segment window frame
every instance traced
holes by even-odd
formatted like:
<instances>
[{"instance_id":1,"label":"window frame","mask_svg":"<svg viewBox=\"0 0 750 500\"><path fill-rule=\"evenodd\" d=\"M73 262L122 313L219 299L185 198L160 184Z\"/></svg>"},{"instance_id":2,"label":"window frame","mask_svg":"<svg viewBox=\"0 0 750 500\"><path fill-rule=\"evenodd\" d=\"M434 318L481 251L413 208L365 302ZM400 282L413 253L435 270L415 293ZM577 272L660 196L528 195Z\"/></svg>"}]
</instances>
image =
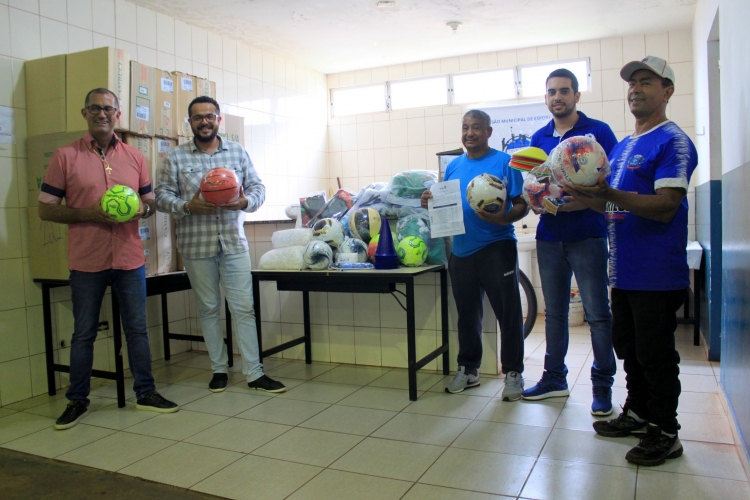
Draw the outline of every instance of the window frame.
<instances>
[{"instance_id":1,"label":"window frame","mask_svg":"<svg viewBox=\"0 0 750 500\"><path fill-rule=\"evenodd\" d=\"M372 83L343 87L331 88L329 96L330 116L333 118L338 118L386 112L390 111L390 106L387 82L380 82L376 83ZM374 87L378 86L383 86L384 94L384 108L379 110L361 113L356 113L340 115L336 115L334 111L334 93L337 91L343 91L354 90L359 88Z\"/></svg>"},{"instance_id":2,"label":"window frame","mask_svg":"<svg viewBox=\"0 0 750 500\"><path fill-rule=\"evenodd\" d=\"M565 63L578 62L585 62L587 71L587 91L579 91L582 93L592 93L592 85L590 57L580 57L577 58L551 62L544 62L520 65L516 66L517 72L517 79L518 99L523 99L544 98L546 92L540 95L528 96L524 95L523 90L522 69L543 66L559 65L559 67L563 67ZM580 78L579 80L579 88L580 86Z\"/></svg>"},{"instance_id":3,"label":"window frame","mask_svg":"<svg viewBox=\"0 0 750 500\"><path fill-rule=\"evenodd\" d=\"M465 102L459 103L455 102L455 87L453 81L454 77L474 74L495 72L504 71L511 71L512 73L515 95L514 99L519 99L518 76L517 67L506 67L502 68L496 68L463 72L450 74L450 86L451 100L450 105L469 105L479 103L503 103L512 99L504 99L489 101L481 101Z\"/></svg>"}]
</instances>

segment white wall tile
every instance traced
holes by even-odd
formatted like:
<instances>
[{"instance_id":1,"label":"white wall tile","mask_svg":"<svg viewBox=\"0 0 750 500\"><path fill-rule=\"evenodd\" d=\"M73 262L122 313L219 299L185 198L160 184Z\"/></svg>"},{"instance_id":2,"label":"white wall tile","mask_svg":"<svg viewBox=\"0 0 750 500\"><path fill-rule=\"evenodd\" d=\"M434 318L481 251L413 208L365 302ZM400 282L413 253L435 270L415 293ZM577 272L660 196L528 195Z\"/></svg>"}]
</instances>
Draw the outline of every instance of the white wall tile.
<instances>
[{"instance_id":1,"label":"white wall tile","mask_svg":"<svg viewBox=\"0 0 750 500\"><path fill-rule=\"evenodd\" d=\"M557 47L557 55L559 60L565 60L574 59L579 57L579 44L574 42L574 43L559 44Z\"/></svg>"},{"instance_id":2,"label":"white wall tile","mask_svg":"<svg viewBox=\"0 0 750 500\"><path fill-rule=\"evenodd\" d=\"M405 78L405 66L402 64L396 65L388 66L388 80L397 80Z\"/></svg>"},{"instance_id":3,"label":"white wall tile","mask_svg":"<svg viewBox=\"0 0 750 500\"><path fill-rule=\"evenodd\" d=\"M222 57L223 65L223 70L237 73L237 42L233 40L224 37L222 40L223 58Z\"/></svg>"},{"instance_id":4,"label":"white wall tile","mask_svg":"<svg viewBox=\"0 0 750 500\"><path fill-rule=\"evenodd\" d=\"M620 76L619 69L609 69L607 70L602 70L601 74L602 84L602 95L604 101L621 100L626 99L626 84Z\"/></svg>"},{"instance_id":5,"label":"white wall tile","mask_svg":"<svg viewBox=\"0 0 750 500\"><path fill-rule=\"evenodd\" d=\"M360 123L356 125L356 142L357 148L361 150L366 149L372 149L374 146L374 128L372 123Z\"/></svg>"},{"instance_id":6,"label":"white wall tile","mask_svg":"<svg viewBox=\"0 0 750 500\"><path fill-rule=\"evenodd\" d=\"M425 144L425 125L424 118L412 118L407 120L407 142L409 146L421 146Z\"/></svg>"},{"instance_id":7,"label":"white wall tile","mask_svg":"<svg viewBox=\"0 0 750 500\"><path fill-rule=\"evenodd\" d=\"M263 81L263 55L262 51L254 47L250 47L250 75L253 80Z\"/></svg>"},{"instance_id":8,"label":"white wall tile","mask_svg":"<svg viewBox=\"0 0 750 500\"><path fill-rule=\"evenodd\" d=\"M388 67L380 67L372 69L371 74L371 83L378 83L383 82L388 80Z\"/></svg>"},{"instance_id":9,"label":"white wall tile","mask_svg":"<svg viewBox=\"0 0 750 500\"><path fill-rule=\"evenodd\" d=\"M683 129L694 126L694 103L693 94L688 95L674 95L670 100L670 119Z\"/></svg>"},{"instance_id":10,"label":"white wall tile","mask_svg":"<svg viewBox=\"0 0 750 500\"><path fill-rule=\"evenodd\" d=\"M208 32L202 29L193 26L191 29L191 43L192 59L193 61L208 65L209 64L208 57ZM177 57L183 57L179 53Z\"/></svg>"},{"instance_id":11,"label":"white wall tile","mask_svg":"<svg viewBox=\"0 0 750 500\"><path fill-rule=\"evenodd\" d=\"M4 208L19 207L19 196L18 185L15 181L18 177L18 172L15 159L11 158L0 157L0 207ZM0 65L0 72L3 68Z\"/></svg>"},{"instance_id":12,"label":"white wall tile","mask_svg":"<svg viewBox=\"0 0 750 500\"><path fill-rule=\"evenodd\" d=\"M161 13L156 13L156 47L158 51L170 54L175 54L175 19Z\"/></svg>"},{"instance_id":13,"label":"white wall tile","mask_svg":"<svg viewBox=\"0 0 750 500\"><path fill-rule=\"evenodd\" d=\"M441 61L441 74L455 73L460 71L460 63L458 57L451 57L449 58L443 58L439 61Z\"/></svg>"},{"instance_id":14,"label":"white wall tile","mask_svg":"<svg viewBox=\"0 0 750 500\"><path fill-rule=\"evenodd\" d=\"M0 57L0 106L13 107L14 102L13 87L14 89L13 80L13 70L12 72L13 63L12 59L5 57ZM6 159L0 157L0 161L4 160L11 161L10 157Z\"/></svg>"},{"instance_id":15,"label":"white wall tile","mask_svg":"<svg viewBox=\"0 0 750 500\"><path fill-rule=\"evenodd\" d=\"M590 92L582 92L580 100L582 102L593 102L602 100L602 80L601 71L591 71L590 76Z\"/></svg>"},{"instance_id":16,"label":"white wall tile","mask_svg":"<svg viewBox=\"0 0 750 500\"><path fill-rule=\"evenodd\" d=\"M551 62L560 60L564 58L558 56L558 45L548 45L550 46L537 47L537 62Z\"/></svg>"},{"instance_id":17,"label":"white wall tile","mask_svg":"<svg viewBox=\"0 0 750 500\"><path fill-rule=\"evenodd\" d=\"M469 55L459 56L459 72L466 72L475 71L479 68L478 59L476 54L471 54Z\"/></svg>"},{"instance_id":18,"label":"white wall tile","mask_svg":"<svg viewBox=\"0 0 750 500\"><path fill-rule=\"evenodd\" d=\"M608 38L601 40L600 44L601 52L601 67L603 70L610 69L621 69L623 65L623 61L622 38Z\"/></svg>"},{"instance_id":19,"label":"white wall tile","mask_svg":"<svg viewBox=\"0 0 750 500\"><path fill-rule=\"evenodd\" d=\"M115 12L116 38L124 40L133 43L138 43L137 30L137 6L124 0L115 0Z\"/></svg>"},{"instance_id":20,"label":"white wall tile","mask_svg":"<svg viewBox=\"0 0 750 500\"><path fill-rule=\"evenodd\" d=\"M159 51L157 53L157 68L167 71L175 71L176 65L176 57L172 54Z\"/></svg>"},{"instance_id":21,"label":"white wall tile","mask_svg":"<svg viewBox=\"0 0 750 500\"><path fill-rule=\"evenodd\" d=\"M10 16L8 7L4 5L0 5L0 55L11 56L10 30Z\"/></svg>"},{"instance_id":22,"label":"white wall tile","mask_svg":"<svg viewBox=\"0 0 750 500\"><path fill-rule=\"evenodd\" d=\"M341 141L342 151L357 151L357 124L347 124L341 126Z\"/></svg>"},{"instance_id":23,"label":"white wall tile","mask_svg":"<svg viewBox=\"0 0 750 500\"><path fill-rule=\"evenodd\" d=\"M656 56L669 61L669 37L667 33L663 33L661 34L656 34L646 35L645 37L646 55Z\"/></svg>"},{"instance_id":24,"label":"white wall tile","mask_svg":"<svg viewBox=\"0 0 750 500\"><path fill-rule=\"evenodd\" d=\"M93 25L92 18L93 16L91 0L67 0L67 20L68 24L88 30L93 30ZM105 8L106 9L111 9L114 13L114 6L111 0ZM97 2L97 8L100 8L98 0ZM114 24L114 19L111 19L111 23Z\"/></svg>"},{"instance_id":25,"label":"white wall tile","mask_svg":"<svg viewBox=\"0 0 750 500\"><path fill-rule=\"evenodd\" d=\"M367 177L373 177L375 174L375 163L374 150L359 150L357 153L357 163L358 175L360 178Z\"/></svg>"},{"instance_id":26,"label":"white wall tile","mask_svg":"<svg viewBox=\"0 0 750 500\"><path fill-rule=\"evenodd\" d=\"M40 13L39 4L39 0L10 0L6 3L11 7L23 10L37 15Z\"/></svg>"},{"instance_id":27,"label":"white wall tile","mask_svg":"<svg viewBox=\"0 0 750 500\"><path fill-rule=\"evenodd\" d=\"M688 29L683 31L671 31L668 33L669 53L668 61L670 64L675 63L692 61L692 33Z\"/></svg>"},{"instance_id":28,"label":"white wall tile","mask_svg":"<svg viewBox=\"0 0 750 500\"><path fill-rule=\"evenodd\" d=\"M262 56L262 81L267 83L274 84L275 72L274 67L275 63L275 59L273 55L264 52Z\"/></svg>"},{"instance_id":29,"label":"white wall tile","mask_svg":"<svg viewBox=\"0 0 750 500\"><path fill-rule=\"evenodd\" d=\"M339 74L339 87L345 87L352 86L356 85L356 79L355 72L349 71L351 72L344 72Z\"/></svg>"},{"instance_id":30,"label":"white wall tile","mask_svg":"<svg viewBox=\"0 0 750 500\"><path fill-rule=\"evenodd\" d=\"M93 14L92 23L92 31L104 34L108 36L117 37L116 33L117 29L117 24L115 19L117 10L115 0L97 0L97 8L92 10Z\"/></svg>"},{"instance_id":31,"label":"white wall tile","mask_svg":"<svg viewBox=\"0 0 750 500\"><path fill-rule=\"evenodd\" d=\"M531 47L529 48L518 49L516 52L517 56L517 64L520 65L533 64L538 62L537 53L537 47Z\"/></svg>"},{"instance_id":32,"label":"white wall tile","mask_svg":"<svg viewBox=\"0 0 750 500\"><path fill-rule=\"evenodd\" d=\"M137 5L137 44L153 49L157 49L157 37L156 32L157 26L156 13L149 9Z\"/></svg>"},{"instance_id":33,"label":"white wall tile","mask_svg":"<svg viewBox=\"0 0 750 500\"><path fill-rule=\"evenodd\" d=\"M371 69L363 69L365 70L360 70L352 72L354 77L354 84L359 85L368 84L372 82L372 73Z\"/></svg>"},{"instance_id":34,"label":"white wall tile","mask_svg":"<svg viewBox=\"0 0 750 500\"><path fill-rule=\"evenodd\" d=\"M274 70L273 81L274 85L281 87L286 87L286 64L284 59L280 57L274 57Z\"/></svg>"},{"instance_id":35,"label":"white wall tile","mask_svg":"<svg viewBox=\"0 0 750 500\"><path fill-rule=\"evenodd\" d=\"M174 54L178 57L189 59L193 57L192 45L198 42L193 35L192 27L183 22L178 20L174 20ZM168 42L163 43L167 46ZM205 63L205 61L201 61L200 62Z\"/></svg>"},{"instance_id":36,"label":"white wall tile","mask_svg":"<svg viewBox=\"0 0 750 500\"><path fill-rule=\"evenodd\" d=\"M4 287L0 287L0 310L10 310L25 307L25 297L18 293L24 285L23 268L21 259L6 259L0 261L0 274L3 278ZM15 241L20 241L18 235Z\"/></svg>"},{"instance_id":37,"label":"white wall tile","mask_svg":"<svg viewBox=\"0 0 750 500\"><path fill-rule=\"evenodd\" d=\"M39 12L40 16L45 17L62 22L67 23L67 7L66 0L39 0Z\"/></svg>"},{"instance_id":38,"label":"white wall tile","mask_svg":"<svg viewBox=\"0 0 750 500\"><path fill-rule=\"evenodd\" d=\"M136 60L140 63L153 68L157 67L158 64L157 51L154 49L139 45L138 48L137 58Z\"/></svg>"},{"instance_id":39,"label":"white wall tile","mask_svg":"<svg viewBox=\"0 0 750 500\"><path fill-rule=\"evenodd\" d=\"M606 101L602 103L602 109L603 113L602 120L609 125L613 131L618 131L625 130L625 120L624 122L625 107L624 100L618 101Z\"/></svg>"},{"instance_id":40,"label":"white wall tile","mask_svg":"<svg viewBox=\"0 0 750 500\"><path fill-rule=\"evenodd\" d=\"M693 90L694 86L693 81L693 67L692 62L683 62L673 63L669 62L675 74L675 95L694 94Z\"/></svg>"},{"instance_id":41,"label":"white wall tile","mask_svg":"<svg viewBox=\"0 0 750 500\"><path fill-rule=\"evenodd\" d=\"M93 48L108 47L108 46L112 47L116 47L116 38L112 37L95 32L93 32Z\"/></svg>"},{"instance_id":42,"label":"white wall tile","mask_svg":"<svg viewBox=\"0 0 750 500\"><path fill-rule=\"evenodd\" d=\"M0 363L20 358L29 356L28 340L25 335L20 335L21 332L27 332L26 312L25 308L20 308L7 311L0 312Z\"/></svg>"},{"instance_id":43,"label":"white wall tile","mask_svg":"<svg viewBox=\"0 0 750 500\"><path fill-rule=\"evenodd\" d=\"M175 70L184 73L191 74L195 74L193 67L193 62L189 59L182 58L180 57L176 57L175 64Z\"/></svg>"},{"instance_id":44,"label":"white wall tile","mask_svg":"<svg viewBox=\"0 0 750 500\"><path fill-rule=\"evenodd\" d=\"M429 76L441 74L441 64L440 59L435 59L431 60L422 62L422 76Z\"/></svg>"},{"instance_id":45,"label":"white wall tile","mask_svg":"<svg viewBox=\"0 0 750 500\"><path fill-rule=\"evenodd\" d=\"M221 36L213 32L208 32L207 37L208 59L208 65L216 68L223 69L223 40Z\"/></svg>"},{"instance_id":46,"label":"white wall tile","mask_svg":"<svg viewBox=\"0 0 750 500\"><path fill-rule=\"evenodd\" d=\"M591 70L601 70L601 55L600 44L598 40L591 41L579 42L579 57L590 57L590 66Z\"/></svg>"},{"instance_id":47,"label":"white wall tile","mask_svg":"<svg viewBox=\"0 0 750 500\"><path fill-rule=\"evenodd\" d=\"M644 35L634 35L632 36L627 36L622 38L623 46L622 48L623 52L623 65L628 63L628 62L641 60L646 56L645 41Z\"/></svg>"},{"instance_id":48,"label":"white wall tile","mask_svg":"<svg viewBox=\"0 0 750 500\"><path fill-rule=\"evenodd\" d=\"M591 118L597 119L603 121L603 113L602 102L593 102L580 105L585 114Z\"/></svg>"},{"instance_id":49,"label":"white wall tile","mask_svg":"<svg viewBox=\"0 0 750 500\"><path fill-rule=\"evenodd\" d=\"M40 18L41 30L41 56L46 57L56 55L68 53L68 30L66 24L43 17Z\"/></svg>"},{"instance_id":50,"label":"white wall tile","mask_svg":"<svg viewBox=\"0 0 750 500\"><path fill-rule=\"evenodd\" d=\"M67 33L68 41L68 52L71 53L93 49L94 47L93 37L94 33L89 30L70 25L68 25Z\"/></svg>"},{"instance_id":51,"label":"white wall tile","mask_svg":"<svg viewBox=\"0 0 750 500\"><path fill-rule=\"evenodd\" d=\"M38 58L42 57L40 27L40 20L39 16L18 9L10 8L11 55L17 58L26 60Z\"/></svg>"},{"instance_id":52,"label":"white wall tile","mask_svg":"<svg viewBox=\"0 0 750 500\"><path fill-rule=\"evenodd\" d=\"M3 363L0 363L0 402L3 406L25 399L32 397L29 357Z\"/></svg>"},{"instance_id":53,"label":"white wall tile","mask_svg":"<svg viewBox=\"0 0 750 500\"><path fill-rule=\"evenodd\" d=\"M251 66L250 47L243 43L237 43L237 70L238 74L248 77L252 76L251 75Z\"/></svg>"}]
</instances>

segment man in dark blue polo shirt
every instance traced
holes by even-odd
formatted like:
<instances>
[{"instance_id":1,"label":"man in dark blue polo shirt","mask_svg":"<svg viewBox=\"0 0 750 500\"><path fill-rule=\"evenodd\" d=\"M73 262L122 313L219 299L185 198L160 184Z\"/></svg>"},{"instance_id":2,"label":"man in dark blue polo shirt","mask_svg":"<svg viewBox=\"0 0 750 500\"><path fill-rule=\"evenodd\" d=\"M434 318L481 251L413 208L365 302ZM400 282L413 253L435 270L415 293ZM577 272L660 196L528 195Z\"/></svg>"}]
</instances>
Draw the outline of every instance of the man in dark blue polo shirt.
<instances>
[{"instance_id":1,"label":"man in dark blue polo shirt","mask_svg":"<svg viewBox=\"0 0 750 500\"><path fill-rule=\"evenodd\" d=\"M578 201L561 206L556 215L542 213L537 229L537 255L545 306L546 320L545 324L546 348L544 372L538 384L524 391L522 395L524 399L533 400L568 396L566 356L569 342L568 315L572 276L575 275L591 332L594 361L591 370L593 392L592 415L602 416L612 414L611 391L616 367L612 343L612 319L609 306L607 267L607 240L604 216L596 211L586 208ZM608 154L617 142L615 135L606 123L590 118L575 109L580 97L576 75L566 69L557 69L547 77L545 101L554 118L532 136L531 146L539 147L549 154L561 141L570 137L592 134Z\"/></svg>"}]
</instances>

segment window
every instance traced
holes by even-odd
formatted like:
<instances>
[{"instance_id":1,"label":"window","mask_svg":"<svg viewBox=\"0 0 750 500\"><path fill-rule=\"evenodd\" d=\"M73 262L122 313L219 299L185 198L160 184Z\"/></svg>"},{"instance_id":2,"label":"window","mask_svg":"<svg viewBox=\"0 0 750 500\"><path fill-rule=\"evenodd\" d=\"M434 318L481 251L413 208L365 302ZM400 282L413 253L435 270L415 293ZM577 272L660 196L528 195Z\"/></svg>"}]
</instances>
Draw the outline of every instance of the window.
<instances>
[{"instance_id":1,"label":"window","mask_svg":"<svg viewBox=\"0 0 750 500\"><path fill-rule=\"evenodd\" d=\"M533 97L546 95L546 80L550 73L556 69L563 68L567 69L575 74L579 84L579 92L587 92L590 88L589 79L590 81L589 62L588 58L579 60L563 61L552 63L547 63L525 66L521 66L519 69L521 92L521 97Z\"/></svg>"},{"instance_id":2,"label":"window","mask_svg":"<svg viewBox=\"0 0 750 500\"><path fill-rule=\"evenodd\" d=\"M440 105L448 105L448 79L447 75L436 77L432 77L396 82L390 82L389 86L390 90L390 109L395 110L408 108L433 106Z\"/></svg>"},{"instance_id":3,"label":"window","mask_svg":"<svg viewBox=\"0 0 750 500\"><path fill-rule=\"evenodd\" d=\"M515 99L517 94L514 71L513 69L496 70L453 75L453 104L475 103L479 102L496 101L511 99Z\"/></svg>"},{"instance_id":4,"label":"window","mask_svg":"<svg viewBox=\"0 0 750 500\"><path fill-rule=\"evenodd\" d=\"M386 83L382 84L342 88L332 90L332 112L333 116L346 116L351 115L386 111Z\"/></svg>"}]
</instances>

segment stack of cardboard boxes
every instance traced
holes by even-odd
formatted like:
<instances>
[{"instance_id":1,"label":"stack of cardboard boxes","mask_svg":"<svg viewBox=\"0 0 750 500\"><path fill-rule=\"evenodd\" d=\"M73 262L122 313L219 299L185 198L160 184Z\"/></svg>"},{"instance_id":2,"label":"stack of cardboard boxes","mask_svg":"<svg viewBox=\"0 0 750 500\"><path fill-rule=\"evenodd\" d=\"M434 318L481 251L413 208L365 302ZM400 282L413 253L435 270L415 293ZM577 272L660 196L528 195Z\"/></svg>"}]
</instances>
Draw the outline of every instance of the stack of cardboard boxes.
<instances>
[{"instance_id":1,"label":"stack of cardboard boxes","mask_svg":"<svg viewBox=\"0 0 750 500\"><path fill-rule=\"evenodd\" d=\"M119 98L121 114L116 130L126 143L142 151L147 162L153 185L157 182L159 169L166 155L179 141L183 141L192 135L187 119L187 106L196 96L207 95L215 98L215 83L189 75L151 68L131 60L127 51L111 48L102 48L93 50L26 61L26 70L29 188L29 239L32 276L36 279L68 279L67 248L67 226L41 221L38 216L37 200L42 182L52 154L58 148L79 139L88 128L81 114L86 94L92 89L100 87L111 89ZM170 216L159 212L155 216L140 221L147 276L175 271L180 268L176 246L174 224ZM232 117L232 133L239 141L245 124L241 117Z\"/></svg>"}]
</instances>

